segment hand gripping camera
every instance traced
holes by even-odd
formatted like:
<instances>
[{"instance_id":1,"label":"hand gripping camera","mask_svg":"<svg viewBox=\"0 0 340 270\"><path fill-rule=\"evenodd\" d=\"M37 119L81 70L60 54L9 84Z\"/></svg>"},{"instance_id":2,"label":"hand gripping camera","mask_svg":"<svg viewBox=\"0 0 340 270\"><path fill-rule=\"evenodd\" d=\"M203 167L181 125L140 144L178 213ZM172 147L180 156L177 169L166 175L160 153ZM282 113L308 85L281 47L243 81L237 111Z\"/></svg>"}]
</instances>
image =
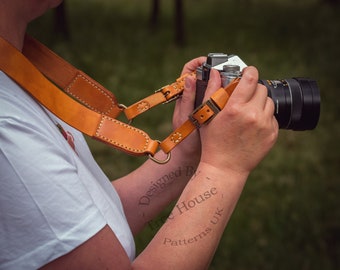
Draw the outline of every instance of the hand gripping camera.
<instances>
[{"instance_id":1,"label":"hand gripping camera","mask_svg":"<svg viewBox=\"0 0 340 270\"><path fill-rule=\"evenodd\" d=\"M289 78L291 79L269 80L259 80L259 83L265 85L268 90L268 95L274 102L275 106L275 110L274 114L281 129L289 129L299 131L315 129L319 120L320 110L320 93L316 81L306 78ZM242 71L247 65L236 55L229 55L222 53L209 53L206 62L201 66L197 68L196 73L197 80L196 87L196 94L195 107L199 106L202 102L203 98L208 82L211 68L218 70L221 76L222 86L225 87L234 79L242 76Z\"/></svg>"}]
</instances>

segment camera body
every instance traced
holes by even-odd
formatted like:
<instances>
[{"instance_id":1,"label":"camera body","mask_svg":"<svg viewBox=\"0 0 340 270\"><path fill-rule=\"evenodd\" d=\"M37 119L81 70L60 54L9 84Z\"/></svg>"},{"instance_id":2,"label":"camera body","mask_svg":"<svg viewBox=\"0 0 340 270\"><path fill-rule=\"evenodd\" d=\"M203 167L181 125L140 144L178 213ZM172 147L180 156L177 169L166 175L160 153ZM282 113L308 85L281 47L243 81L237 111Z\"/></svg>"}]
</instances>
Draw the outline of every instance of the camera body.
<instances>
[{"instance_id":1,"label":"camera body","mask_svg":"<svg viewBox=\"0 0 340 270\"><path fill-rule=\"evenodd\" d=\"M265 85L268 91L268 96L273 100L275 107L274 115L279 123L279 127L283 129L302 130L310 130L315 128L319 120L320 112L320 93L316 81L306 78L296 78L273 80L259 80L259 83ZM198 107L202 102L209 79L211 68L218 70L221 76L222 87L225 87L234 79L242 76L242 71L247 65L243 62L241 58L236 55L229 55L222 53L209 53L206 62L196 69L196 78L197 76L195 107Z\"/></svg>"},{"instance_id":2,"label":"camera body","mask_svg":"<svg viewBox=\"0 0 340 270\"><path fill-rule=\"evenodd\" d=\"M218 70L220 73L222 82L222 86L225 87L229 84L231 80L237 77L241 76L241 70L247 66L242 60L241 58L236 55L228 55L224 53L209 53L207 57L207 61L201 66L196 69L196 76L197 80L196 87L196 93L195 108L199 106L202 102L207 85L208 81L209 81L210 71L212 68Z\"/></svg>"}]
</instances>

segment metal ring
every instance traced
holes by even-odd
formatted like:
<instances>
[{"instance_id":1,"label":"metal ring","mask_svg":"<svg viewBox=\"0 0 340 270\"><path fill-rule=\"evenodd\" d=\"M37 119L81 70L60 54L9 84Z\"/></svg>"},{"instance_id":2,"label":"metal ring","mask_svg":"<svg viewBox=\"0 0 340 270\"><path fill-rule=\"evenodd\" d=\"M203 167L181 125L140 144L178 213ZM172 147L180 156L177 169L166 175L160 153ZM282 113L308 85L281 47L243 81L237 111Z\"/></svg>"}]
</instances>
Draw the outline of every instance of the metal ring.
<instances>
[{"instance_id":1,"label":"metal ring","mask_svg":"<svg viewBox=\"0 0 340 270\"><path fill-rule=\"evenodd\" d=\"M159 164L166 164L171 158L171 152L169 152L168 151L167 156L164 160L160 160L156 158L150 154L148 154L148 158L155 162ZM158 142L159 144L162 143L158 140L155 141Z\"/></svg>"},{"instance_id":2,"label":"metal ring","mask_svg":"<svg viewBox=\"0 0 340 270\"><path fill-rule=\"evenodd\" d=\"M166 164L171 158L171 153L170 151L167 155L167 157L163 160L161 160L157 159L150 154L148 154L148 158L155 162L159 164Z\"/></svg>"},{"instance_id":3,"label":"metal ring","mask_svg":"<svg viewBox=\"0 0 340 270\"><path fill-rule=\"evenodd\" d=\"M127 109L127 106L123 104L119 103L118 106L119 108L123 109Z\"/></svg>"},{"instance_id":4,"label":"metal ring","mask_svg":"<svg viewBox=\"0 0 340 270\"><path fill-rule=\"evenodd\" d=\"M118 103L118 107L124 110L128 108L126 105L120 103L119 105ZM131 119L127 122L128 126L129 124L130 126L133 121L133 119Z\"/></svg>"}]
</instances>

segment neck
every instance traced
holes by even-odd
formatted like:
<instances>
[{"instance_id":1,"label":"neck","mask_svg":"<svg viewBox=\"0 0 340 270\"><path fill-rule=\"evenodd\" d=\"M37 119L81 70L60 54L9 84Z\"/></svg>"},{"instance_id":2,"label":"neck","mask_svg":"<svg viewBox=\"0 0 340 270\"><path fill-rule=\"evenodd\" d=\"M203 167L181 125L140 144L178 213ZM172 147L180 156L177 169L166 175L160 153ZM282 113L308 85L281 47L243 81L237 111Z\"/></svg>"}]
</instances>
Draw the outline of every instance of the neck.
<instances>
[{"instance_id":1,"label":"neck","mask_svg":"<svg viewBox=\"0 0 340 270\"><path fill-rule=\"evenodd\" d=\"M2 32L0 28L0 36L3 38L13 45L16 48L20 51L22 51L23 47L24 40L25 34L25 29L22 31L15 33L10 33L3 31Z\"/></svg>"},{"instance_id":2,"label":"neck","mask_svg":"<svg viewBox=\"0 0 340 270\"><path fill-rule=\"evenodd\" d=\"M1 6L1 0L0 2L0 36L7 40L10 43L20 51L22 51L24 40L27 24L24 20L18 20L16 15L5 9Z\"/></svg>"}]
</instances>

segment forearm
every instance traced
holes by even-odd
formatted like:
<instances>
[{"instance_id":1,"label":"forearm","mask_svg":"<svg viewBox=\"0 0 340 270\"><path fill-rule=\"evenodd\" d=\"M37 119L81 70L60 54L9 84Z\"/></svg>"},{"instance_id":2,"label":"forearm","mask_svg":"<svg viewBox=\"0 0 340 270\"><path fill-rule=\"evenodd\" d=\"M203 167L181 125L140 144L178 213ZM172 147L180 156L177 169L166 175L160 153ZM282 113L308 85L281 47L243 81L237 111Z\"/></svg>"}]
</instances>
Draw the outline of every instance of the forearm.
<instances>
[{"instance_id":1,"label":"forearm","mask_svg":"<svg viewBox=\"0 0 340 270\"><path fill-rule=\"evenodd\" d=\"M158 265L162 265L163 269L203 269L208 266L217 247L221 236L238 200L246 180L248 174L238 174L229 170L219 170L207 164L200 164L196 173L189 182L183 192L168 219L144 251L137 258L134 263L136 269Z\"/></svg>"},{"instance_id":2,"label":"forearm","mask_svg":"<svg viewBox=\"0 0 340 270\"><path fill-rule=\"evenodd\" d=\"M195 171L200 158L201 145L199 137L198 131L194 131L192 134L172 150L171 155L171 161L164 165L159 165L148 160L143 166L127 176L113 183L121 198L128 221L134 233L138 232L142 227L159 213L172 201L178 198L186 184ZM195 90L196 80L188 75L185 81L183 94L176 102L173 119L173 129L177 128L186 121L188 116L194 110ZM193 72L200 65L204 62L205 57L201 57L188 62L183 69L182 74ZM156 153L161 160L165 157L159 157L162 153Z\"/></svg>"},{"instance_id":3,"label":"forearm","mask_svg":"<svg viewBox=\"0 0 340 270\"><path fill-rule=\"evenodd\" d=\"M130 226L134 234L138 233L147 223L154 218L170 203L178 198L183 190L188 181L196 171L199 156L194 156L190 159L183 159L180 153L175 149L172 154L172 157L169 163L161 165L149 160L145 162L142 166L128 175L112 182L120 197ZM162 158L163 153L159 153L157 157Z\"/></svg>"}]
</instances>

